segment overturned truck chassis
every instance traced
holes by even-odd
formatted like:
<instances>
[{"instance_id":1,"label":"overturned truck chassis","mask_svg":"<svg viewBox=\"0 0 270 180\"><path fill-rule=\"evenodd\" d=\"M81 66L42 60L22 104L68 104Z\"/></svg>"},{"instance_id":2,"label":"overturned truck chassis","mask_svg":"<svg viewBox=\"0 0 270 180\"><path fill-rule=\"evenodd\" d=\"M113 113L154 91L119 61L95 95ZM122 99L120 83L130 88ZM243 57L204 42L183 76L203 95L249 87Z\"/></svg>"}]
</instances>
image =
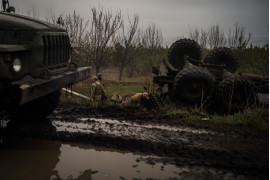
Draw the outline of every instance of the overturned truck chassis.
<instances>
[{"instance_id":1,"label":"overturned truck chassis","mask_svg":"<svg viewBox=\"0 0 270 180\"><path fill-rule=\"evenodd\" d=\"M257 75L240 73L241 74L234 74L238 67L238 63L232 50L224 47L213 49L201 62L201 48L196 42L190 39L181 39L173 43L168 52L168 56L166 56L159 62L157 66L152 68L152 72L154 75L153 82L159 86L156 95L160 103L165 104L164 99L169 98L173 103L184 105L204 107L213 107L217 110L223 112L228 112L237 111L263 104L268 104L269 81L268 77L261 76Z\"/></svg>"}]
</instances>

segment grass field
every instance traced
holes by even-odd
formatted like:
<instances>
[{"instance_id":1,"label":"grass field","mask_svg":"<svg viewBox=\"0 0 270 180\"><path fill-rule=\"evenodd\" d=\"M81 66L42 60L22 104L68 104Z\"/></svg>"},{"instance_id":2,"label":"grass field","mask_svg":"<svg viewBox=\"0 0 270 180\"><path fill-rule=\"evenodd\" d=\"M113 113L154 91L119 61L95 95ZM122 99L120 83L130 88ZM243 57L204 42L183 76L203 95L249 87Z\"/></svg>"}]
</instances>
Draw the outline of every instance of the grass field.
<instances>
[{"instance_id":1,"label":"grass field","mask_svg":"<svg viewBox=\"0 0 270 180\"><path fill-rule=\"evenodd\" d=\"M122 81L118 81L118 69L113 67L112 68L108 68L102 71L103 77L103 82L105 90L107 96L110 97L114 94L117 93L123 96L124 97L129 97L135 94L136 93L145 91L144 90L144 86L146 86L147 87L149 92L153 92L153 91L156 87L157 86L152 83L152 76L137 76L130 78L126 76L124 76ZM91 78L73 85L72 90L79 93L89 97L90 95L90 90L92 82ZM74 101L78 101L78 98L74 97ZM95 74L91 73L93 77L93 75Z\"/></svg>"}]
</instances>

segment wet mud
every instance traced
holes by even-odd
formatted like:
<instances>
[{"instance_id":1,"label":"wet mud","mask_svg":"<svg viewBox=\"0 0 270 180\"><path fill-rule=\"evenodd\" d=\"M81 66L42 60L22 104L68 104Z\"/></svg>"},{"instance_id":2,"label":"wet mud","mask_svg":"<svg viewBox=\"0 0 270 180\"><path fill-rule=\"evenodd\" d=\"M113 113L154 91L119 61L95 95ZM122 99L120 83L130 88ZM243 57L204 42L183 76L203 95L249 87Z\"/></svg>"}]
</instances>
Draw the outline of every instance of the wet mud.
<instances>
[{"instance_id":1,"label":"wet mud","mask_svg":"<svg viewBox=\"0 0 270 180\"><path fill-rule=\"evenodd\" d=\"M20 137L30 137L36 139L49 140L53 142L59 142L56 154L61 157L67 148L68 152L72 151L73 143L80 148L86 145L89 153L89 146L106 148L108 152L115 151L121 152L121 159L128 159L123 152L128 152L133 158L128 162L118 163L122 160L115 161L111 166L120 166L126 164L132 170L120 171L115 170L115 174L110 173L100 167L106 167L105 163L98 168L91 169L91 173L95 179L104 179L105 175L109 175L113 179L144 179L148 178L157 179L268 179L269 147L269 140L268 135L257 132L252 133L243 131L223 130L212 128L200 128L182 124L177 124L167 123L161 119L149 118L137 113L136 107L109 107L90 108L89 106L72 106L68 107L59 107L44 121L39 121L31 122L23 121L17 122L2 118L0 132L0 146L2 151L9 147L5 142L11 142L9 138ZM68 179L71 174L59 169L56 164L52 171L62 174L50 174L50 177ZM72 177L78 177L81 175L89 173L87 168L83 170L77 171L72 174ZM58 167L69 166L65 163L58 159L56 162L64 164ZM143 172L142 165L152 168ZM80 154L78 148L73 156L77 158L76 154ZM85 167L94 167L94 164L90 165L88 163ZM152 176L159 173L164 174L159 176ZM93 155L101 157L105 155ZM109 155L109 159L114 157ZM59 154L59 146L61 150ZM155 171L151 171L154 167ZM108 160L107 163L112 161Z\"/></svg>"}]
</instances>

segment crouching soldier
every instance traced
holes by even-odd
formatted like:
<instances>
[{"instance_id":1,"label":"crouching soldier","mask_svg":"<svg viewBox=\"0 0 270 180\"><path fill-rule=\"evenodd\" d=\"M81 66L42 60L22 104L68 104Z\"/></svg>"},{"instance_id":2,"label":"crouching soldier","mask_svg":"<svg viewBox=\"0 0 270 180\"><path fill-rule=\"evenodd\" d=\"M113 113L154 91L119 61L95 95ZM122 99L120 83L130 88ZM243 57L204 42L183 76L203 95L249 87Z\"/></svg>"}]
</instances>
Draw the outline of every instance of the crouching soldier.
<instances>
[{"instance_id":1,"label":"crouching soldier","mask_svg":"<svg viewBox=\"0 0 270 180\"><path fill-rule=\"evenodd\" d=\"M162 105L160 101L158 100L156 96L152 94L148 94L147 92L142 92L144 93L137 93L129 98L122 98L118 93L113 95L111 98L111 101L116 102L118 102L125 106L130 105L141 105L145 107L145 108L149 110L152 109L157 109L161 107L162 107Z\"/></svg>"},{"instance_id":2,"label":"crouching soldier","mask_svg":"<svg viewBox=\"0 0 270 180\"><path fill-rule=\"evenodd\" d=\"M143 105L148 101L149 97L148 93L146 92L142 92L144 93L137 93L131 97L130 98L129 100L131 104L141 104Z\"/></svg>"},{"instance_id":3,"label":"crouching soldier","mask_svg":"<svg viewBox=\"0 0 270 180\"><path fill-rule=\"evenodd\" d=\"M106 96L103 85L98 81L98 77L97 76L93 76L92 78L93 82L91 86L91 90L90 101L101 102L105 99L106 99Z\"/></svg>"}]
</instances>

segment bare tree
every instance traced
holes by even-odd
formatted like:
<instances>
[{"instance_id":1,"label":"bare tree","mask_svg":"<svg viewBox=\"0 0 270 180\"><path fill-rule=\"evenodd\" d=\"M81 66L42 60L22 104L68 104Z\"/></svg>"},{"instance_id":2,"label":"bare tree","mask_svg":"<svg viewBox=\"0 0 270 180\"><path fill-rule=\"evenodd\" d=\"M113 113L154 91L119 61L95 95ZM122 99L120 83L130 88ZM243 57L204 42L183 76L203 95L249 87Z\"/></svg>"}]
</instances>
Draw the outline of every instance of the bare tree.
<instances>
[{"instance_id":1,"label":"bare tree","mask_svg":"<svg viewBox=\"0 0 270 180\"><path fill-rule=\"evenodd\" d=\"M241 49L246 48L249 43L252 36L253 35L249 32L247 36L246 33L246 28L243 26L239 26L237 22L232 30L230 27L229 32L227 38L225 36L223 31L221 30L219 25L214 25L210 27L208 31L206 31L202 29L198 29L197 27L189 29L189 37L199 43L201 47L205 49L209 48L212 49L216 47L225 46L227 46L234 49Z\"/></svg>"},{"instance_id":2,"label":"bare tree","mask_svg":"<svg viewBox=\"0 0 270 180\"><path fill-rule=\"evenodd\" d=\"M201 33L199 41L201 47L205 49L207 49L208 34L208 32L204 30L201 29Z\"/></svg>"},{"instance_id":3,"label":"bare tree","mask_svg":"<svg viewBox=\"0 0 270 180\"><path fill-rule=\"evenodd\" d=\"M198 29L197 27L193 28L195 29L189 28L189 38L197 42L202 48L207 49L208 41L208 32L202 29Z\"/></svg>"},{"instance_id":4,"label":"bare tree","mask_svg":"<svg viewBox=\"0 0 270 180\"><path fill-rule=\"evenodd\" d=\"M152 66L154 66L163 54L161 56L160 54L162 46L163 38L161 30L154 24L156 23L151 23L153 24L149 24L147 28L143 30L139 31L142 33L141 37L141 43L144 48L145 53L144 62L141 70L142 74L147 75L149 74L147 73L152 71L151 70Z\"/></svg>"},{"instance_id":5,"label":"bare tree","mask_svg":"<svg viewBox=\"0 0 270 180\"><path fill-rule=\"evenodd\" d=\"M118 40L116 41L115 50L117 55L116 60L118 62L119 68L119 81L121 81L123 73L124 68L134 59L134 55L133 54L136 50L138 48L137 44L135 44L134 38L138 28L139 18L139 16L135 14L132 22L128 16L128 18L129 26L127 32L125 29L124 23L122 26L122 31L120 35L118 36Z\"/></svg>"},{"instance_id":6,"label":"bare tree","mask_svg":"<svg viewBox=\"0 0 270 180\"><path fill-rule=\"evenodd\" d=\"M131 49L129 53L130 62L128 64L126 68L126 70L128 77L132 77L134 73L137 69L139 65L139 61L141 56L144 54L142 42L142 38L143 33L142 33L141 29L138 29L135 37L134 38L133 42L133 46L131 46Z\"/></svg>"},{"instance_id":7,"label":"bare tree","mask_svg":"<svg viewBox=\"0 0 270 180\"><path fill-rule=\"evenodd\" d=\"M223 31L221 30L219 25L214 25L210 27L208 34L209 35L208 40L209 48L212 49L217 47L221 47L226 45L226 39Z\"/></svg>"},{"instance_id":8,"label":"bare tree","mask_svg":"<svg viewBox=\"0 0 270 180\"><path fill-rule=\"evenodd\" d=\"M230 48L237 49L241 49L246 48L252 36L251 32L250 34L249 32L247 37L246 35L246 28L243 26L239 26L237 22L234 27L234 29L229 29L228 41L228 45Z\"/></svg>"},{"instance_id":9,"label":"bare tree","mask_svg":"<svg viewBox=\"0 0 270 180\"><path fill-rule=\"evenodd\" d=\"M147 28L144 30L142 38L142 45L150 50L151 55L154 55L156 49L160 48L162 46L163 38L161 30L154 24L156 23L151 23L153 24L149 24Z\"/></svg>"},{"instance_id":10,"label":"bare tree","mask_svg":"<svg viewBox=\"0 0 270 180\"><path fill-rule=\"evenodd\" d=\"M110 54L112 50L113 40L113 38L117 30L121 27L123 22L122 19L122 15L120 11L116 12L115 16L110 10L105 11L101 6L99 10L98 11L95 7L91 8L92 18L92 23L86 35L84 47L84 52L87 58L95 69L95 70L97 74L100 70L101 66L103 65Z\"/></svg>"},{"instance_id":11,"label":"bare tree","mask_svg":"<svg viewBox=\"0 0 270 180\"><path fill-rule=\"evenodd\" d=\"M66 29L69 35L71 43L76 43L79 47L83 46L83 41L87 32L86 31L89 26L89 22L88 20L84 20L79 14L78 15L74 9L74 11L72 15L67 15L63 20L63 25Z\"/></svg>"},{"instance_id":12,"label":"bare tree","mask_svg":"<svg viewBox=\"0 0 270 180\"><path fill-rule=\"evenodd\" d=\"M193 28L195 29L189 28L189 38L197 42L199 42L200 34L200 32L198 28L197 27Z\"/></svg>"}]
</instances>

